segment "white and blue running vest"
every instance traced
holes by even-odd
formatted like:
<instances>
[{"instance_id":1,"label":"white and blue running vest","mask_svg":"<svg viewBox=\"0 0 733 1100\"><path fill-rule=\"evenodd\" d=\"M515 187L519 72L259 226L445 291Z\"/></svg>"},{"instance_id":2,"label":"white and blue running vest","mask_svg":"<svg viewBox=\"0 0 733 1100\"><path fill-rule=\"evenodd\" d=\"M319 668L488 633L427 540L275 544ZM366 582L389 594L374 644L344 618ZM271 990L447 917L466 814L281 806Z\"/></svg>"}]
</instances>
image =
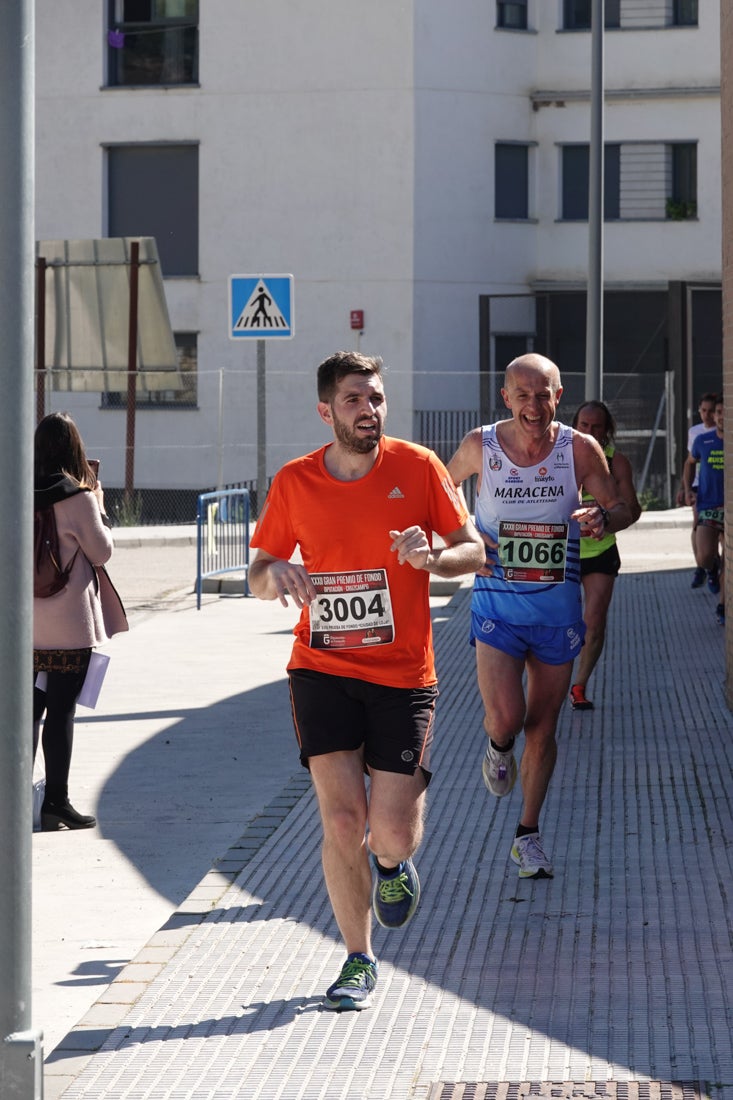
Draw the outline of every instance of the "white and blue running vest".
<instances>
[{"instance_id":1,"label":"white and blue running vest","mask_svg":"<svg viewBox=\"0 0 733 1100\"><path fill-rule=\"evenodd\" d=\"M529 467L516 467L504 453L497 439L496 424L482 428L482 476L475 509L476 526L497 541L500 529L505 536L504 567L499 560L498 551L486 550L494 571L491 577L476 576L472 596L472 610L489 619L497 619L514 625L565 626L582 620L579 550L579 524L569 517L580 505L580 494L575 475L572 440L573 429L560 423L557 438L551 453L537 464ZM564 559L564 581L517 581L506 578L514 572L506 564L517 551L521 557L532 556L532 546L539 547L533 554L541 561L547 560L548 548ZM541 542L542 528L534 525L551 525L557 540L559 525L567 524L566 550L552 542ZM506 534L518 522L532 535L520 546L518 540L507 539Z\"/></svg>"}]
</instances>

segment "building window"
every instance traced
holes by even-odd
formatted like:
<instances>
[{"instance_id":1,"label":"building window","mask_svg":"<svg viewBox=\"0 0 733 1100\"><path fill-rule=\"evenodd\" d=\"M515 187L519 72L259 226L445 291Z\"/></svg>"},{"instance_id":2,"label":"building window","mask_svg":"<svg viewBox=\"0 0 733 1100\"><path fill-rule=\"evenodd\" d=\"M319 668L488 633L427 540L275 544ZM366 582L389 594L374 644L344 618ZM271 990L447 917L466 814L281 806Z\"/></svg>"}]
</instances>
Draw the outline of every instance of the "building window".
<instances>
[{"instance_id":1,"label":"building window","mask_svg":"<svg viewBox=\"0 0 733 1100\"><path fill-rule=\"evenodd\" d=\"M529 145L517 143L496 143L495 148L495 219L505 219L526 220L529 216Z\"/></svg>"},{"instance_id":2,"label":"building window","mask_svg":"<svg viewBox=\"0 0 733 1100\"><path fill-rule=\"evenodd\" d=\"M172 373L172 379L181 384L180 388L160 389L136 393L136 409L176 409L197 407L197 332L176 332L174 336L178 369L178 374ZM101 408L114 409L125 409L127 404L127 392L108 391L102 394Z\"/></svg>"},{"instance_id":3,"label":"building window","mask_svg":"<svg viewBox=\"0 0 733 1100\"><path fill-rule=\"evenodd\" d=\"M667 218L674 220L684 220L697 217L697 146L693 143L675 143L667 146L669 165L669 175L671 182L671 193L667 199L666 208Z\"/></svg>"},{"instance_id":4,"label":"building window","mask_svg":"<svg viewBox=\"0 0 733 1100\"><path fill-rule=\"evenodd\" d=\"M674 0L673 15L673 25L680 26L698 26L698 0Z\"/></svg>"},{"instance_id":5,"label":"building window","mask_svg":"<svg viewBox=\"0 0 733 1100\"><path fill-rule=\"evenodd\" d=\"M198 80L198 0L109 0L109 26L107 38L108 86L196 84Z\"/></svg>"},{"instance_id":6,"label":"building window","mask_svg":"<svg viewBox=\"0 0 733 1100\"><path fill-rule=\"evenodd\" d=\"M112 146L107 149L108 167L108 218L107 235L113 237L151 236L156 239L163 277L198 275L198 144L142 144Z\"/></svg>"},{"instance_id":7,"label":"building window","mask_svg":"<svg viewBox=\"0 0 733 1100\"><path fill-rule=\"evenodd\" d=\"M563 29L570 30L591 29L592 0L564 0L563 7ZM605 0L604 9L605 13L604 24L605 28L615 28L620 27L620 0Z\"/></svg>"},{"instance_id":8,"label":"building window","mask_svg":"<svg viewBox=\"0 0 733 1100\"><path fill-rule=\"evenodd\" d=\"M604 183L604 220L683 220L697 217L697 145L689 142L671 143L636 141L605 146ZM588 215L588 190L589 154L587 145L570 145L562 147L562 218L566 220L586 220Z\"/></svg>"},{"instance_id":9,"label":"building window","mask_svg":"<svg viewBox=\"0 0 733 1100\"><path fill-rule=\"evenodd\" d=\"M587 220L589 200L589 145L569 145L562 147L562 220ZM604 221L617 220L620 215L620 144L605 144L604 149Z\"/></svg>"},{"instance_id":10,"label":"building window","mask_svg":"<svg viewBox=\"0 0 733 1100\"><path fill-rule=\"evenodd\" d=\"M515 2L508 2L508 0L497 0L497 26L501 28L518 29L527 29L528 24L527 19L527 0L515 0Z\"/></svg>"},{"instance_id":11,"label":"building window","mask_svg":"<svg viewBox=\"0 0 733 1100\"><path fill-rule=\"evenodd\" d=\"M532 336L524 333L516 334L508 334L504 333L494 335L494 359L497 370L502 371L513 359L532 351Z\"/></svg>"}]
</instances>

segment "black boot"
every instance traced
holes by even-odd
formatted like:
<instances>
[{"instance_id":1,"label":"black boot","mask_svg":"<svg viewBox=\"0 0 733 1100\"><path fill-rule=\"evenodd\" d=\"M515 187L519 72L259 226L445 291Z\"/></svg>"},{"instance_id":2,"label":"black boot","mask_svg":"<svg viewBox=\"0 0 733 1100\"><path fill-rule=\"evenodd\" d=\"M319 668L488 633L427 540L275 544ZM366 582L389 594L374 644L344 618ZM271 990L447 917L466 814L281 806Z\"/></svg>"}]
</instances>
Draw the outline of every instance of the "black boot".
<instances>
[{"instance_id":1,"label":"black boot","mask_svg":"<svg viewBox=\"0 0 733 1100\"><path fill-rule=\"evenodd\" d=\"M75 810L67 798L60 800L51 800L47 796L44 800L41 810L41 825L42 831L55 831L65 828L72 830L91 828L95 827L97 823L95 817L91 815L82 815Z\"/></svg>"}]
</instances>

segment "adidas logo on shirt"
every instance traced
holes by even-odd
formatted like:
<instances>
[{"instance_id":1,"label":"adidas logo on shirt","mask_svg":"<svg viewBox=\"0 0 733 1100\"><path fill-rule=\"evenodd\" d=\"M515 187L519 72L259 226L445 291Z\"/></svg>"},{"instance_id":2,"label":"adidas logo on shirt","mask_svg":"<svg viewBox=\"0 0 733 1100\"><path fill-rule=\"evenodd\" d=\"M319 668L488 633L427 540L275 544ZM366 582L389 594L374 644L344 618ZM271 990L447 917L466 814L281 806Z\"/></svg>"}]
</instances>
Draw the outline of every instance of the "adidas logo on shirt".
<instances>
[{"instance_id":1,"label":"adidas logo on shirt","mask_svg":"<svg viewBox=\"0 0 733 1100\"><path fill-rule=\"evenodd\" d=\"M388 493L388 499L404 499L404 495L398 486L396 486Z\"/></svg>"}]
</instances>

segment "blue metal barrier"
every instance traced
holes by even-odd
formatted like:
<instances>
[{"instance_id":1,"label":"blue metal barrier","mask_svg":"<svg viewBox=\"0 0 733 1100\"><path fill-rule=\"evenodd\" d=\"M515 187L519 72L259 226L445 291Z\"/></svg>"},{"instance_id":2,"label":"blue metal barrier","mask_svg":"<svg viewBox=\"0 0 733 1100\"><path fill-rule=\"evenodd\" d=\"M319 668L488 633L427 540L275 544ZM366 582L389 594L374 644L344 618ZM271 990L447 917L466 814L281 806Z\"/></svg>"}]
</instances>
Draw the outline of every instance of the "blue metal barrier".
<instances>
[{"instance_id":1,"label":"blue metal barrier","mask_svg":"<svg viewBox=\"0 0 733 1100\"><path fill-rule=\"evenodd\" d=\"M249 492L245 489L232 489L199 494L197 502L197 567L196 586L197 610L201 605L201 598L204 579L234 572L244 572L243 593L247 597L250 593L248 584L250 508Z\"/></svg>"}]
</instances>

